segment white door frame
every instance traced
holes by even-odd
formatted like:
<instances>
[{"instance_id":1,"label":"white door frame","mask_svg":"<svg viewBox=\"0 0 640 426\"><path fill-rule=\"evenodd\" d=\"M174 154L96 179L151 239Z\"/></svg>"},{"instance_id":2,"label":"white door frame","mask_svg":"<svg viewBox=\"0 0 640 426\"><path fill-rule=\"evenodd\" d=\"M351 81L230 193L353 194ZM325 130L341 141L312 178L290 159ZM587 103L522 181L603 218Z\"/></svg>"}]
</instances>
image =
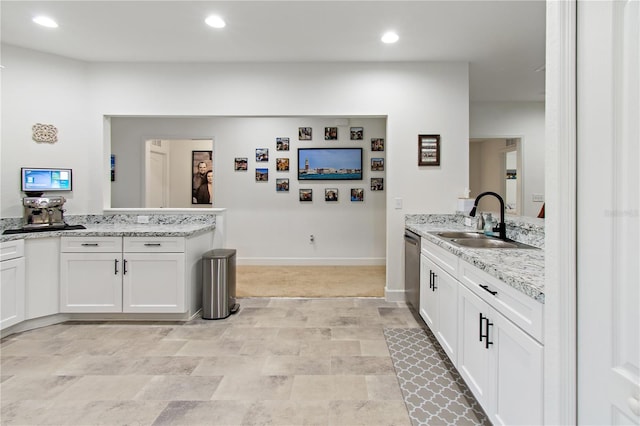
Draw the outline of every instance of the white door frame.
<instances>
[{"instance_id":1,"label":"white door frame","mask_svg":"<svg viewBox=\"0 0 640 426\"><path fill-rule=\"evenodd\" d=\"M549 0L547 4L546 23L546 91L545 114L546 139L545 150L545 191L546 195L545 242L545 300L544 411L545 425L566 425L577 424L576 386L577 382L576 367L576 314L577 310L576 248L576 98L576 0L559 1Z\"/></svg>"}]
</instances>

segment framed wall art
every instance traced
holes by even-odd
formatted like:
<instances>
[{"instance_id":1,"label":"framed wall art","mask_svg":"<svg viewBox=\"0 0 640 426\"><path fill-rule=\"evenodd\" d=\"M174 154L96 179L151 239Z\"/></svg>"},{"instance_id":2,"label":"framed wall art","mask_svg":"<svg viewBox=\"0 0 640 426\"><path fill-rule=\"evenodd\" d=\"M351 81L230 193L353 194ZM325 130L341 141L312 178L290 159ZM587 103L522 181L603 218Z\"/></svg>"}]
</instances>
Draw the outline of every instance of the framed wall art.
<instances>
[{"instance_id":1,"label":"framed wall art","mask_svg":"<svg viewBox=\"0 0 640 426\"><path fill-rule=\"evenodd\" d=\"M276 140L276 151L289 151L290 141L288 137L277 137Z\"/></svg>"},{"instance_id":2,"label":"framed wall art","mask_svg":"<svg viewBox=\"0 0 640 426\"><path fill-rule=\"evenodd\" d=\"M337 202L338 200L338 189L336 188L325 188L325 201L330 202Z\"/></svg>"},{"instance_id":3,"label":"framed wall art","mask_svg":"<svg viewBox=\"0 0 640 426\"><path fill-rule=\"evenodd\" d=\"M362 180L363 176L362 170L363 170L362 148L298 148L298 180Z\"/></svg>"},{"instance_id":4,"label":"framed wall art","mask_svg":"<svg viewBox=\"0 0 640 426\"><path fill-rule=\"evenodd\" d=\"M247 171L248 159L247 157L236 157L234 161L234 170L237 171Z\"/></svg>"},{"instance_id":5,"label":"framed wall art","mask_svg":"<svg viewBox=\"0 0 640 426\"><path fill-rule=\"evenodd\" d=\"M371 178L371 191L382 191L384 188L384 179L382 178Z\"/></svg>"},{"instance_id":6,"label":"framed wall art","mask_svg":"<svg viewBox=\"0 0 640 426\"><path fill-rule=\"evenodd\" d=\"M440 166L440 135L418 135L418 147L419 151L418 156L418 166Z\"/></svg>"},{"instance_id":7,"label":"framed wall art","mask_svg":"<svg viewBox=\"0 0 640 426\"><path fill-rule=\"evenodd\" d=\"M312 128L310 127L299 127L298 131L299 133L299 140L312 140Z\"/></svg>"},{"instance_id":8,"label":"framed wall art","mask_svg":"<svg viewBox=\"0 0 640 426\"><path fill-rule=\"evenodd\" d=\"M384 158L371 158L371 171L384 171Z\"/></svg>"},{"instance_id":9,"label":"framed wall art","mask_svg":"<svg viewBox=\"0 0 640 426\"><path fill-rule=\"evenodd\" d=\"M350 140L363 140L363 127L351 127L350 130Z\"/></svg>"},{"instance_id":10,"label":"framed wall art","mask_svg":"<svg viewBox=\"0 0 640 426\"><path fill-rule=\"evenodd\" d=\"M289 179L287 178L277 178L276 181L276 191L279 192L289 192Z\"/></svg>"},{"instance_id":11,"label":"framed wall art","mask_svg":"<svg viewBox=\"0 0 640 426\"><path fill-rule=\"evenodd\" d=\"M289 158L276 158L276 170L279 172L288 172L289 170Z\"/></svg>"},{"instance_id":12,"label":"framed wall art","mask_svg":"<svg viewBox=\"0 0 640 426\"><path fill-rule=\"evenodd\" d=\"M257 148L256 151L256 162L268 162L269 158L269 152L268 148Z\"/></svg>"},{"instance_id":13,"label":"framed wall art","mask_svg":"<svg viewBox=\"0 0 640 426\"><path fill-rule=\"evenodd\" d=\"M354 202L360 202L364 200L364 188L352 188L351 191L351 201Z\"/></svg>"},{"instance_id":14,"label":"framed wall art","mask_svg":"<svg viewBox=\"0 0 640 426\"><path fill-rule=\"evenodd\" d=\"M268 168L256 168L255 178L256 182L264 182L268 181Z\"/></svg>"},{"instance_id":15,"label":"framed wall art","mask_svg":"<svg viewBox=\"0 0 640 426\"><path fill-rule=\"evenodd\" d=\"M372 138L371 141L371 151L384 151L384 139L382 138Z\"/></svg>"},{"instance_id":16,"label":"framed wall art","mask_svg":"<svg viewBox=\"0 0 640 426\"><path fill-rule=\"evenodd\" d=\"M192 151L192 204L211 204L213 200L213 164L212 151Z\"/></svg>"},{"instance_id":17,"label":"framed wall art","mask_svg":"<svg viewBox=\"0 0 640 426\"><path fill-rule=\"evenodd\" d=\"M299 189L299 200L302 202L311 202L312 200L313 189Z\"/></svg>"},{"instance_id":18,"label":"framed wall art","mask_svg":"<svg viewBox=\"0 0 640 426\"><path fill-rule=\"evenodd\" d=\"M338 138L338 128L336 127L325 127L324 139L327 140L337 140Z\"/></svg>"}]
</instances>

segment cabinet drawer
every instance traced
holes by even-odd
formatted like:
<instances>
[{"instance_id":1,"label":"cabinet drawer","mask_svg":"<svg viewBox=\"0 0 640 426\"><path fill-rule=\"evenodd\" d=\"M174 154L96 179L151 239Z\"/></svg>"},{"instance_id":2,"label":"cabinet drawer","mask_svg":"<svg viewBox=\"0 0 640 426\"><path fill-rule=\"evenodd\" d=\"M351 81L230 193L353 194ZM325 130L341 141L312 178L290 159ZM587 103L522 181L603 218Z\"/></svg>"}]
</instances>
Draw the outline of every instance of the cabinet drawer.
<instances>
[{"instance_id":1,"label":"cabinet drawer","mask_svg":"<svg viewBox=\"0 0 640 426\"><path fill-rule=\"evenodd\" d=\"M182 237L152 237L148 238L142 237L124 237L124 252L167 252L180 253L185 251L185 239Z\"/></svg>"},{"instance_id":2,"label":"cabinet drawer","mask_svg":"<svg viewBox=\"0 0 640 426\"><path fill-rule=\"evenodd\" d=\"M10 260L24 256L24 240L16 240L0 243L0 261Z\"/></svg>"},{"instance_id":3,"label":"cabinet drawer","mask_svg":"<svg viewBox=\"0 0 640 426\"><path fill-rule=\"evenodd\" d=\"M61 237L61 252L103 252L110 253L122 251L122 237Z\"/></svg>"},{"instance_id":4,"label":"cabinet drawer","mask_svg":"<svg viewBox=\"0 0 640 426\"><path fill-rule=\"evenodd\" d=\"M538 341L543 343L543 304L525 295L493 276L464 261L460 261L459 268L459 280L472 291L489 304Z\"/></svg>"},{"instance_id":5,"label":"cabinet drawer","mask_svg":"<svg viewBox=\"0 0 640 426\"><path fill-rule=\"evenodd\" d=\"M448 273L454 277L457 277L458 267L458 256L428 241L424 237L421 240L421 253L426 256Z\"/></svg>"}]
</instances>

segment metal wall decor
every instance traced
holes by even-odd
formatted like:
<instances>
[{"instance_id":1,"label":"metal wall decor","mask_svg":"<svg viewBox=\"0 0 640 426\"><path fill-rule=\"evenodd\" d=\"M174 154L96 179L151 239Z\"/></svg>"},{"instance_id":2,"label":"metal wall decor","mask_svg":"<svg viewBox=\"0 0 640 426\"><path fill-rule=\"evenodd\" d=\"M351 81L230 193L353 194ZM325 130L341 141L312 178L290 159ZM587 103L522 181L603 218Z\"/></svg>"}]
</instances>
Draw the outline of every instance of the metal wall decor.
<instances>
[{"instance_id":1,"label":"metal wall decor","mask_svg":"<svg viewBox=\"0 0 640 426\"><path fill-rule=\"evenodd\" d=\"M32 126L32 136L33 140L37 142L54 143L58 141L57 137L58 129L54 125L48 124L37 123Z\"/></svg>"}]
</instances>

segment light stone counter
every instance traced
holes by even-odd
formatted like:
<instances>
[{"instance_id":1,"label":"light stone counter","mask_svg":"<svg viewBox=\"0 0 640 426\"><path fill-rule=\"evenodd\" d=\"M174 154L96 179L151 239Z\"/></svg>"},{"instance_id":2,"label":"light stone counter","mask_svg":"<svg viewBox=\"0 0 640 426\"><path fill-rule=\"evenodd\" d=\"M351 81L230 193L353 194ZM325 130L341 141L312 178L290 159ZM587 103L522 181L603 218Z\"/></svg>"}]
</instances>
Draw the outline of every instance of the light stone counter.
<instances>
[{"instance_id":1,"label":"light stone counter","mask_svg":"<svg viewBox=\"0 0 640 426\"><path fill-rule=\"evenodd\" d=\"M464 226L461 215L423 215L419 216L407 217L405 227L431 242L456 255L463 260L499 279L515 289L544 304L544 249L511 249L468 248L455 245L430 233L436 231L475 231L473 227ZM530 244L532 242L510 237L514 240ZM517 230L512 230L517 234Z\"/></svg>"}]
</instances>

